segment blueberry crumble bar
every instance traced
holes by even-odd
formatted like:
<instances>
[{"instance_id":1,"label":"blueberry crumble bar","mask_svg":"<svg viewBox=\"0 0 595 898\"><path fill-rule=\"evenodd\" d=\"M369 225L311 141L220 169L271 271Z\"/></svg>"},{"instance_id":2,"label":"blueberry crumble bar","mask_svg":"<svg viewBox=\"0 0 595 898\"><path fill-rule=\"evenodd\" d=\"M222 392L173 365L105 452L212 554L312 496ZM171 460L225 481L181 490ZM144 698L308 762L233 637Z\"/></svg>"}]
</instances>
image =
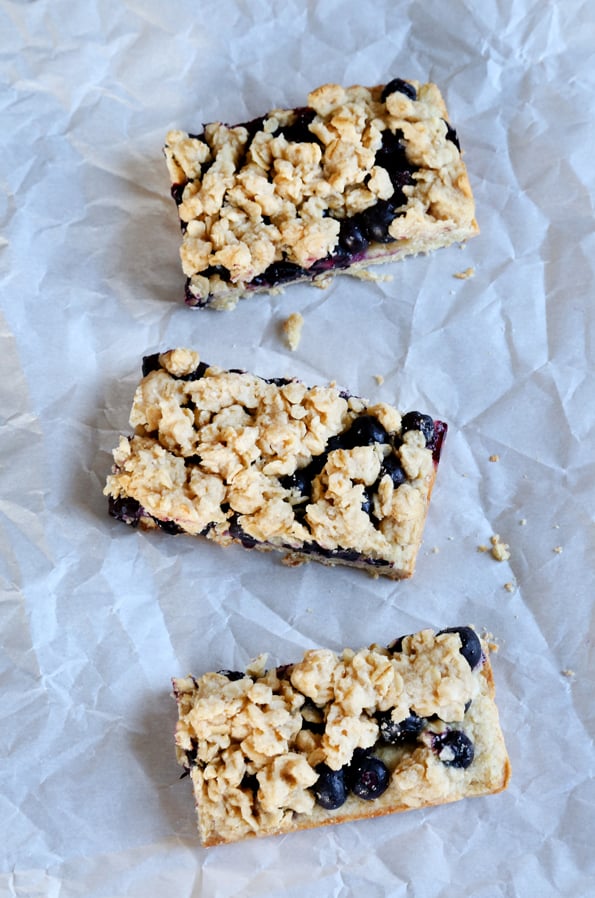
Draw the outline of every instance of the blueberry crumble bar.
<instances>
[{"instance_id":1,"label":"blueberry crumble bar","mask_svg":"<svg viewBox=\"0 0 595 898\"><path fill-rule=\"evenodd\" d=\"M281 550L289 565L312 559L328 564L346 564L395 579L412 576L447 425L415 410L403 415L387 403L372 404L332 385L308 387L296 379L267 379L239 370L223 370L203 363L196 351L176 349L143 358L143 377L135 393L130 419L135 434L121 437L105 490L111 515L129 525L203 536L224 546L234 543L263 550Z\"/></svg>"},{"instance_id":2,"label":"blueberry crumble bar","mask_svg":"<svg viewBox=\"0 0 595 898\"><path fill-rule=\"evenodd\" d=\"M424 253L465 240L478 232L471 189L456 133L437 85L395 78L385 85L370 87L326 84L309 93L306 107L274 110L250 122L231 127L219 122L208 124L199 135L173 130L168 133L164 150L182 231L181 262L186 279L186 301L190 307L232 308L242 296L301 281L327 282L328 276L342 271L350 273L376 262L395 261L409 254Z\"/></svg>"},{"instance_id":3,"label":"blueberry crumble bar","mask_svg":"<svg viewBox=\"0 0 595 898\"><path fill-rule=\"evenodd\" d=\"M386 648L376 645L357 651L347 649L338 655L327 649L309 649L298 663L265 670L266 656L260 656L245 672L226 670L172 680L179 715L175 736L177 760L192 777L201 841L205 846L376 816L499 792L507 786L510 768L494 698L494 686L488 645L470 626L448 628L437 633L429 629L397 639Z\"/></svg>"}]
</instances>

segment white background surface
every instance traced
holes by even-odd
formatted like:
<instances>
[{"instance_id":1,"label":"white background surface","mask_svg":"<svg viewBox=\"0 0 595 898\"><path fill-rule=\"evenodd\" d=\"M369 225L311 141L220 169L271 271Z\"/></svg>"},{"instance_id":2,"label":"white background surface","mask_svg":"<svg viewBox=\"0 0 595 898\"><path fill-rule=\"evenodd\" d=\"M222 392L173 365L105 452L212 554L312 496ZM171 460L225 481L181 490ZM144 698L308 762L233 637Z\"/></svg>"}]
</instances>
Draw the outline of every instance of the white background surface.
<instances>
[{"instance_id":1,"label":"white background surface","mask_svg":"<svg viewBox=\"0 0 595 898\"><path fill-rule=\"evenodd\" d=\"M0 896L66 898L276 896L472 896L478 898L593 895L595 887L593 751L595 429L593 160L595 8L584 0L452 0L356 2L95 0L0 0L2 150L0 156L0 411L1 415ZM171 676L240 666L265 649L274 664L296 660L308 646L357 647L424 627L468 624L493 632L501 647L494 661L501 718L513 764L513 783L502 795L376 820L203 851L198 844L189 781L180 781L172 747L176 705L169 696ZM400 585L341 568L283 568L275 557L133 531L108 518L102 489L119 433L128 433L127 419L143 353L192 345L212 364L248 368L265 376L298 375L311 384L334 379L356 393L445 418L450 427L415 579ZM247 300L232 313L192 311L184 307L177 218L160 147L169 127L198 131L204 121L245 121L275 106L303 105L308 90L327 81L376 84L398 76L438 82L464 147L482 233L468 245L390 266L391 282L368 283L341 277L327 292L300 285L279 296ZM298 352L289 353L278 331L284 316L300 310L306 321ZM496 532L511 546L511 561L501 564L476 549ZM477 273L467 281L452 276L471 265Z\"/></svg>"}]
</instances>

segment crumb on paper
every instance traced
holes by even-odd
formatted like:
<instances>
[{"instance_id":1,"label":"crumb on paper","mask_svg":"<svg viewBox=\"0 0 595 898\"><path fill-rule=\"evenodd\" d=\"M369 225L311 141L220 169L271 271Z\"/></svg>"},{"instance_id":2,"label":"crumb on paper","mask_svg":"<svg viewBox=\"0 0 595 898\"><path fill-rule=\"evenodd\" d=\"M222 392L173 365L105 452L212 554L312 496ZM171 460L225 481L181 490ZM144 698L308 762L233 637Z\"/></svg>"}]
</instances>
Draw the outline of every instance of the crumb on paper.
<instances>
[{"instance_id":1,"label":"crumb on paper","mask_svg":"<svg viewBox=\"0 0 595 898\"><path fill-rule=\"evenodd\" d=\"M380 374L373 375L376 382L379 386L383 384L384 382L384 376Z\"/></svg>"},{"instance_id":2,"label":"crumb on paper","mask_svg":"<svg viewBox=\"0 0 595 898\"><path fill-rule=\"evenodd\" d=\"M523 518L519 520L519 524L522 526L526 526L527 522L527 518Z\"/></svg>"},{"instance_id":3,"label":"crumb on paper","mask_svg":"<svg viewBox=\"0 0 595 898\"><path fill-rule=\"evenodd\" d=\"M300 313L294 312L288 316L286 320L283 323L283 331L286 337L287 343L291 351L295 351L299 345L304 321L303 317Z\"/></svg>"},{"instance_id":4,"label":"crumb on paper","mask_svg":"<svg viewBox=\"0 0 595 898\"><path fill-rule=\"evenodd\" d=\"M563 676L569 679L570 679L576 676L575 671L571 669L567 668L568 669L563 669L561 672Z\"/></svg>"},{"instance_id":5,"label":"crumb on paper","mask_svg":"<svg viewBox=\"0 0 595 898\"><path fill-rule=\"evenodd\" d=\"M378 274L374 272L370 272L368 269L357 269L349 272L350 276L364 281L381 283L384 282L391 282L393 279L393 275L389 274Z\"/></svg>"},{"instance_id":6,"label":"crumb on paper","mask_svg":"<svg viewBox=\"0 0 595 898\"><path fill-rule=\"evenodd\" d=\"M509 545L503 542L498 534L494 534L490 539L491 547L490 551L493 558L500 562L507 561L510 557ZM482 547L481 551L487 551L487 547Z\"/></svg>"},{"instance_id":7,"label":"crumb on paper","mask_svg":"<svg viewBox=\"0 0 595 898\"><path fill-rule=\"evenodd\" d=\"M489 456L489 461L492 462L499 462L500 460L500 456L497 454L493 454Z\"/></svg>"},{"instance_id":8,"label":"crumb on paper","mask_svg":"<svg viewBox=\"0 0 595 898\"><path fill-rule=\"evenodd\" d=\"M478 553L479 552L484 553L489 551L489 546L488 546L484 544L480 544L477 548Z\"/></svg>"},{"instance_id":9,"label":"crumb on paper","mask_svg":"<svg viewBox=\"0 0 595 898\"><path fill-rule=\"evenodd\" d=\"M510 558L509 546L501 540L499 534L495 534L490 538L491 546L491 553L493 558L498 561L504 561Z\"/></svg>"},{"instance_id":10,"label":"crumb on paper","mask_svg":"<svg viewBox=\"0 0 595 898\"><path fill-rule=\"evenodd\" d=\"M555 547L554 547L553 551L557 554L561 554L563 551L563 546L559 545Z\"/></svg>"},{"instance_id":11,"label":"crumb on paper","mask_svg":"<svg viewBox=\"0 0 595 898\"><path fill-rule=\"evenodd\" d=\"M554 524L553 527L553 529L560 529L560 524Z\"/></svg>"},{"instance_id":12,"label":"crumb on paper","mask_svg":"<svg viewBox=\"0 0 595 898\"><path fill-rule=\"evenodd\" d=\"M469 279L475 275L475 270L473 267L469 267L462 271L455 273L453 276L458 279Z\"/></svg>"},{"instance_id":13,"label":"crumb on paper","mask_svg":"<svg viewBox=\"0 0 595 898\"><path fill-rule=\"evenodd\" d=\"M508 581L510 582L508 582L504 584L504 588L507 592L511 593L515 592L516 588L516 585L512 582Z\"/></svg>"}]
</instances>

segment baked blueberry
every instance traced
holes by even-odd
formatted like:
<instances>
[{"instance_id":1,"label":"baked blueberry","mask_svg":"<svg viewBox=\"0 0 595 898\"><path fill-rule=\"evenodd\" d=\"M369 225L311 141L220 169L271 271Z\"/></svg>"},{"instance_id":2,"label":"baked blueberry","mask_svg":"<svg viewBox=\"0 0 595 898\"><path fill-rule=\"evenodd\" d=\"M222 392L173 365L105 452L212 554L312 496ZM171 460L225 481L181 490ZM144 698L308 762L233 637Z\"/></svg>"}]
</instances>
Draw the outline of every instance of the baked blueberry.
<instances>
[{"instance_id":1,"label":"baked blueberry","mask_svg":"<svg viewBox=\"0 0 595 898\"><path fill-rule=\"evenodd\" d=\"M387 129L383 133L381 146L375 157L375 164L386 169L390 177L394 190L390 203L396 208L405 204L408 200L402 189L405 185L411 185L415 183L411 173L418 168L410 163L406 154L403 141L403 134L400 130L393 132Z\"/></svg>"},{"instance_id":2,"label":"baked blueberry","mask_svg":"<svg viewBox=\"0 0 595 898\"><path fill-rule=\"evenodd\" d=\"M414 85L400 78L393 79L384 86L381 96L381 101L384 103L389 95L395 92L399 92L404 94L412 100L417 100L417 91Z\"/></svg>"},{"instance_id":3,"label":"baked blueberry","mask_svg":"<svg viewBox=\"0 0 595 898\"><path fill-rule=\"evenodd\" d=\"M330 769L326 764L322 764L316 767L316 772L320 775L313 787L316 803L328 810L334 810L342 806L346 800L348 791L345 779L345 767L337 771Z\"/></svg>"},{"instance_id":4,"label":"baked blueberry","mask_svg":"<svg viewBox=\"0 0 595 898\"><path fill-rule=\"evenodd\" d=\"M387 647L388 651L392 653L400 653L403 648L403 641L405 637L406 639L406 634L397 638L391 643Z\"/></svg>"},{"instance_id":5,"label":"baked blueberry","mask_svg":"<svg viewBox=\"0 0 595 898\"><path fill-rule=\"evenodd\" d=\"M365 800L373 800L381 796L387 790L390 780L390 772L384 763L378 758L372 755L366 750L356 749L350 766L348 776L350 788L354 795Z\"/></svg>"},{"instance_id":6,"label":"baked blueberry","mask_svg":"<svg viewBox=\"0 0 595 898\"><path fill-rule=\"evenodd\" d=\"M159 370L161 367L159 359L159 353L155 353L143 357L142 362L142 376L145 377L150 373L154 371Z\"/></svg>"},{"instance_id":7,"label":"baked blueberry","mask_svg":"<svg viewBox=\"0 0 595 898\"><path fill-rule=\"evenodd\" d=\"M447 127L446 139L451 141L456 147L460 153L460 142L459 142L456 130L452 127L448 121L444 121Z\"/></svg>"},{"instance_id":8,"label":"baked blueberry","mask_svg":"<svg viewBox=\"0 0 595 898\"><path fill-rule=\"evenodd\" d=\"M315 117L315 110L309 107L302 107L295 110L295 116L293 122L280 128L279 132L290 142L307 143L320 143L319 139L310 131L308 127Z\"/></svg>"},{"instance_id":9,"label":"baked blueberry","mask_svg":"<svg viewBox=\"0 0 595 898\"><path fill-rule=\"evenodd\" d=\"M176 535L180 534L184 532L183 528L178 525L175 521L168 520L164 521L154 518L160 529L167 533L171 535Z\"/></svg>"},{"instance_id":10,"label":"baked blueberry","mask_svg":"<svg viewBox=\"0 0 595 898\"><path fill-rule=\"evenodd\" d=\"M353 422L341 441L343 448L353 448L357 446L362 446L371 445L375 443L386 443L390 442L389 434L377 418L371 415L360 415Z\"/></svg>"},{"instance_id":11,"label":"baked blueberry","mask_svg":"<svg viewBox=\"0 0 595 898\"><path fill-rule=\"evenodd\" d=\"M472 742L464 732L450 729L438 734L434 734L432 741L432 748L442 762L447 766L456 768L465 769L469 767L473 761L474 757L474 747Z\"/></svg>"},{"instance_id":12,"label":"baked blueberry","mask_svg":"<svg viewBox=\"0 0 595 898\"><path fill-rule=\"evenodd\" d=\"M438 633L456 633L459 635L461 642L460 652L467 661L472 670L481 662L482 656L482 649L480 640L475 631L470 627L457 627L447 628Z\"/></svg>"},{"instance_id":13,"label":"baked blueberry","mask_svg":"<svg viewBox=\"0 0 595 898\"><path fill-rule=\"evenodd\" d=\"M371 241L382 243L387 243L392 242L396 239L389 234L389 228L395 217L396 209L394 205L387 200L379 200L373 205L360 214L359 221L366 237Z\"/></svg>"},{"instance_id":14,"label":"baked blueberry","mask_svg":"<svg viewBox=\"0 0 595 898\"><path fill-rule=\"evenodd\" d=\"M229 532L233 539L240 541L245 548L252 548L256 545L258 541L244 532L238 522L236 514L229 522Z\"/></svg>"},{"instance_id":15,"label":"baked blueberry","mask_svg":"<svg viewBox=\"0 0 595 898\"><path fill-rule=\"evenodd\" d=\"M402 433L413 430L418 430L422 432L427 444L431 444L434 437L434 420L428 415L423 414L417 411L412 411L407 413L402 417L401 426Z\"/></svg>"},{"instance_id":16,"label":"baked blueberry","mask_svg":"<svg viewBox=\"0 0 595 898\"><path fill-rule=\"evenodd\" d=\"M272 263L262 274L256 276L250 283L255 287L272 287L308 276L307 271L295 263L283 260Z\"/></svg>"},{"instance_id":17,"label":"baked blueberry","mask_svg":"<svg viewBox=\"0 0 595 898\"><path fill-rule=\"evenodd\" d=\"M419 717L413 711L403 720L396 722L392 719L391 710L383 712L377 712L375 716L379 725L380 735L384 742L391 744L402 744L408 742L415 741L427 724L426 718Z\"/></svg>"},{"instance_id":18,"label":"baked blueberry","mask_svg":"<svg viewBox=\"0 0 595 898\"><path fill-rule=\"evenodd\" d=\"M208 278L212 276L218 275L222 281L228 283L231 278L231 274L228 268L219 264L214 266L210 266L203 271L202 275Z\"/></svg>"},{"instance_id":19,"label":"baked blueberry","mask_svg":"<svg viewBox=\"0 0 595 898\"><path fill-rule=\"evenodd\" d=\"M258 792L259 787L259 783L256 775L246 773L242 779L241 784L241 788L250 790L254 795Z\"/></svg>"},{"instance_id":20,"label":"baked blueberry","mask_svg":"<svg viewBox=\"0 0 595 898\"><path fill-rule=\"evenodd\" d=\"M372 487L364 487L364 494L362 504L362 510L370 516L372 516L374 509L373 501L374 491Z\"/></svg>"},{"instance_id":21,"label":"baked blueberry","mask_svg":"<svg viewBox=\"0 0 595 898\"><path fill-rule=\"evenodd\" d=\"M188 768L193 767L196 763L198 748L198 744L192 739L192 748L185 751L186 757L188 764Z\"/></svg>"},{"instance_id":22,"label":"baked blueberry","mask_svg":"<svg viewBox=\"0 0 595 898\"><path fill-rule=\"evenodd\" d=\"M244 678L247 675L241 671L230 670L226 669L222 669L217 671L218 674L225 676L228 680L232 681L236 681Z\"/></svg>"},{"instance_id":23,"label":"baked blueberry","mask_svg":"<svg viewBox=\"0 0 595 898\"><path fill-rule=\"evenodd\" d=\"M399 486L407 480L407 476L397 456L393 454L386 457L383 461L380 473L380 479L387 473L391 478L396 489Z\"/></svg>"},{"instance_id":24,"label":"baked blueberry","mask_svg":"<svg viewBox=\"0 0 595 898\"><path fill-rule=\"evenodd\" d=\"M342 220L340 225L339 238L339 246L353 256L366 251L369 242L364 233L356 217L350 217Z\"/></svg>"},{"instance_id":25,"label":"baked blueberry","mask_svg":"<svg viewBox=\"0 0 595 898\"><path fill-rule=\"evenodd\" d=\"M108 507L109 515L122 522L135 527L137 527L143 512L142 507L138 501L132 498L124 497L115 498L110 496L108 500Z\"/></svg>"}]
</instances>

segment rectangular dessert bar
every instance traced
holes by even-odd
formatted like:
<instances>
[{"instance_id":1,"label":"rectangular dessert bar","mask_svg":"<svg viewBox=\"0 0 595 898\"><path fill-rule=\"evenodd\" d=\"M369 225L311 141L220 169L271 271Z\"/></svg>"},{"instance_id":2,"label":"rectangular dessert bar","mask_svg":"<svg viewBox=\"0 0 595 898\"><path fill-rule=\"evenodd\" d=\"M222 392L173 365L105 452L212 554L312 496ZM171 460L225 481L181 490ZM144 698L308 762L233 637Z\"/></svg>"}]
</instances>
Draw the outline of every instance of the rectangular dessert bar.
<instances>
[{"instance_id":1,"label":"rectangular dessert bar","mask_svg":"<svg viewBox=\"0 0 595 898\"><path fill-rule=\"evenodd\" d=\"M224 546L236 542L247 548L282 551L289 565L312 559L328 564L347 564L396 579L412 576L447 425L415 411L402 415L392 406L355 397L333 385L308 387L296 379L267 379L238 370L224 370L205 364L194 350L177 349L144 357L142 381L136 390L130 420L135 434L121 437L105 490L111 515L131 525L203 536Z\"/></svg>"},{"instance_id":2,"label":"rectangular dessert bar","mask_svg":"<svg viewBox=\"0 0 595 898\"><path fill-rule=\"evenodd\" d=\"M173 130L168 133L164 150L182 231L181 262L186 278L186 302L193 307L232 308L242 296L305 280L323 285L337 272L353 273L373 263L398 260L407 255L424 253L462 241L478 233L472 193L455 131L449 122L447 109L437 85L397 79L376 87L324 85L310 92L306 106L294 109L276 109L252 121L231 127L219 122L208 124L199 135Z\"/></svg>"},{"instance_id":3,"label":"rectangular dessert bar","mask_svg":"<svg viewBox=\"0 0 595 898\"><path fill-rule=\"evenodd\" d=\"M338 655L327 649L308 650L300 662L264 671L266 656L261 656L244 672L226 671L172 680L179 716L176 731L177 761L191 774L201 841L206 846L377 816L499 792L508 785L510 765L499 722L488 644L471 627L455 627L436 633L429 629L397 639L387 649L377 646Z\"/></svg>"}]
</instances>

